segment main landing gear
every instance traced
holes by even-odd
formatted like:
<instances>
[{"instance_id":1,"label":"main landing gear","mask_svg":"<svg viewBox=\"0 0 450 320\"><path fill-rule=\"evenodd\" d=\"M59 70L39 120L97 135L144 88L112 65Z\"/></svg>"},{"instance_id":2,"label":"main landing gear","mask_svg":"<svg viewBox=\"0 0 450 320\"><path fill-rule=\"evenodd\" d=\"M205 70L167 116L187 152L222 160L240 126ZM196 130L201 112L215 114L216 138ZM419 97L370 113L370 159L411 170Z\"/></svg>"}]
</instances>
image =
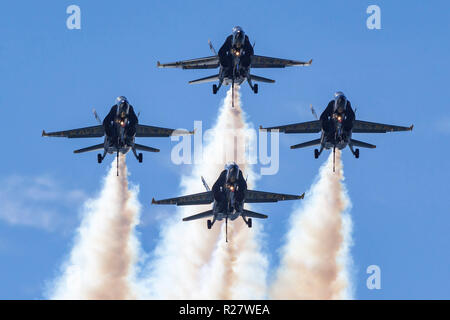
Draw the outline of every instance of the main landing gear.
<instances>
[{"instance_id":1,"label":"main landing gear","mask_svg":"<svg viewBox=\"0 0 450 320\"><path fill-rule=\"evenodd\" d=\"M135 148L132 148L132 151L134 155L140 164L141 163L143 162L143 154L141 153L137 154L137 153Z\"/></svg>"},{"instance_id":2,"label":"main landing gear","mask_svg":"<svg viewBox=\"0 0 450 320\"><path fill-rule=\"evenodd\" d=\"M243 215L242 217L243 219L246 224L247 224L248 228L252 228L252 219L250 218L246 219Z\"/></svg>"},{"instance_id":3,"label":"main landing gear","mask_svg":"<svg viewBox=\"0 0 450 320\"><path fill-rule=\"evenodd\" d=\"M255 94L259 93L258 92L258 88L259 90L258 84L254 84L254 85L252 84L250 76L248 76L247 79L247 81L250 87Z\"/></svg>"},{"instance_id":4,"label":"main landing gear","mask_svg":"<svg viewBox=\"0 0 450 320\"><path fill-rule=\"evenodd\" d=\"M211 221L212 220L207 220L207 228L210 229L211 229L214 224L216 220L215 218Z\"/></svg>"},{"instance_id":5,"label":"main landing gear","mask_svg":"<svg viewBox=\"0 0 450 320\"><path fill-rule=\"evenodd\" d=\"M349 144L349 147L352 153L355 157L357 160L359 157L359 149L357 148L358 149L353 149L353 145Z\"/></svg>"},{"instance_id":6,"label":"main landing gear","mask_svg":"<svg viewBox=\"0 0 450 320\"><path fill-rule=\"evenodd\" d=\"M320 150L316 149L314 151L314 155L315 159L318 159L324 148L322 147L321 146Z\"/></svg>"},{"instance_id":7,"label":"main landing gear","mask_svg":"<svg viewBox=\"0 0 450 320\"><path fill-rule=\"evenodd\" d=\"M222 81L224 81L219 79L219 85L213 84L212 88L213 92L213 94L217 94L218 91L222 85Z\"/></svg>"},{"instance_id":8,"label":"main landing gear","mask_svg":"<svg viewBox=\"0 0 450 320\"><path fill-rule=\"evenodd\" d=\"M101 154L97 154L97 160L99 164L101 164L106 155L106 150L103 155Z\"/></svg>"}]
</instances>

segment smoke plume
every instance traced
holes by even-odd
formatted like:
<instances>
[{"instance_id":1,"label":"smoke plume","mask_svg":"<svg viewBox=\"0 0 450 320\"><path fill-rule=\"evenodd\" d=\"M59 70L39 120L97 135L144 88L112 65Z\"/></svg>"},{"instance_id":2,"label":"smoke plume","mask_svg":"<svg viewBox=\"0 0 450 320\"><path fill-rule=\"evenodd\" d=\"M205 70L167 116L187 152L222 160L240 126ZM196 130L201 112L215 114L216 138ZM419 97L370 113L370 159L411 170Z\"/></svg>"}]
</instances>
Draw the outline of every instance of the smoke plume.
<instances>
[{"instance_id":1,"label":"smoke plume","mask_svg":"<svg viewBox=\"0 0 450 320\"><path fill-rule=\"evenodd\" d=\"M343 168L340 151L336 151L336 173L332 171L333 155L331 154L327 161L321 168L317 180L306 195L304 202L301 207L293 212L290 219L290 229L288 233L286 242L281 252L282 253L280 265L270 292L273 299L349 299L353 296L349 275L349 270L351 263L349 248L351 244L351 219L348 212L351 205L344 184Z\"/></svg>"},{"instance_id":2,"label":"smoke plume","mask_svg":"<svg viewBox=\"0 0 450 320\"><path fill-rule=\"evenodd\" d=\"M108 174L104 180L102 189L98 198L92 199L86 203L81 223L76 236L74 244L67 261L62 265L62 274L54 283L51 289L50 298L55 299L135 299L134 274L134 267L137 261L139 246L134 230L139 220L139 214L140 208L137 199L137 190L130 190L128 183L125 156L120 155L119 176L116 175L116 159L112 164Z\"/></svg>"},{"instance_id":3,"label":"smoke plume","mask_svg":"<svg viewBox=\"0 0 450 320\"><path fill-rule=\"evenodd\" d=\"M224 222L217 221L211 230L207 230L205 219L182 223L182 218L191 215L211 209L210 206L192 206L179 208L172 218L167 220L161 231L161 239L155 250L145 285L151 298L168 299L195 299L260 298L265 291L265 269L267 264L265 256L260 253L258 224L250 231L240 219L229 223L229 242L225 244ZM203 163L194 165L191 174L182 177L181 186L181 194L191 194L205 191L201 182L202 175L210 186L215 182L227 162L234 161L249 178L249 185L253 185L254 175L244 156L245 146L252 143L251 138L246 133L249 128L242 110L238 85L235 86L234 108L232 108L232 90L230 89L220 109L216 123L205 139L206 143L203 148Z\"/></svg>"}]
</instances>

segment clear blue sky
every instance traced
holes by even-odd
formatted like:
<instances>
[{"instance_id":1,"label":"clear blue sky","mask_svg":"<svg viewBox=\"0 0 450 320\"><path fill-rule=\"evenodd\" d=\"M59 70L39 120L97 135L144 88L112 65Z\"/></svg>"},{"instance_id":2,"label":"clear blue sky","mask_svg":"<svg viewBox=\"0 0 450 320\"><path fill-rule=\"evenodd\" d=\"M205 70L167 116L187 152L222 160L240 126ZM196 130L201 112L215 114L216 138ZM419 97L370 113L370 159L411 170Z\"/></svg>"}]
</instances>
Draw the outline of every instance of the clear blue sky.
<instances>
[{"instance_id":1,"label":"clear blue sky","mask_svg":"<svg viewBox=\"0 0 450 320\"><path fill-rule=\"evenodd\" d=\"M194 120L203 120L205 129L212 126L225 89L214 96L209 85L189 86L186 81L213 74L207 71L162 70L156 68L156 62L209 56L208 39L219 47L234 25L241 25L249 36L257 54L302 60L315 59L311 67L280 70L258 70L258 75L276 79L274 85L262 84L256 96L245 85L241 91L245 110L254 126L310 121L309 103L321 112L337 89L346 92L360 119L403 125L415 124L413 133L358 135L359 139L376 144L376 150L361 150L361 159L355 160L347 149L344 153L346 183L352 203L356 297L364 299L419 298L450 298L450 221L449 172L450 106L448 101L450 5L447 1L283 1L240 1L50 1L1 1L0 88L2 155L0 173L0 298L42 298L46 282L52 279L69 251L84 199L98 191L107 165L97 165L95 154L74 155L72 151L96 141L45 139L40 136L42 129L56 130L96 124L91 112L93 106L104 117L117 95L126 95L141 115L141 122L159 126L192 128ZM132 183L140 185L143 221L139 228L142 245L148 253L155 246L159 228L149 204L154 195L171 195L178 190L180 174L190 169L170 163L170 139L148 139L144 143L163 150L160 154L146 154L143 165L129 159ZM265 177L258 182L258 189L285 192L302 192L309 188L325 156L315 161L312 149L291 151L289 145L305 141L310 136L281 136L280 170L277 175ZM292 203L266 206L271 218L265 222L272 265L277 261L276 249L280 246ZM82 30L67 30L65 9L71 4L80 5L82 13ZM366 267L372 264L380 265L382 273L382 290L366 289ZM367 30L366 25L366 7L371 4L380 5L382 30Z\"/></svg>"}]
</instances>

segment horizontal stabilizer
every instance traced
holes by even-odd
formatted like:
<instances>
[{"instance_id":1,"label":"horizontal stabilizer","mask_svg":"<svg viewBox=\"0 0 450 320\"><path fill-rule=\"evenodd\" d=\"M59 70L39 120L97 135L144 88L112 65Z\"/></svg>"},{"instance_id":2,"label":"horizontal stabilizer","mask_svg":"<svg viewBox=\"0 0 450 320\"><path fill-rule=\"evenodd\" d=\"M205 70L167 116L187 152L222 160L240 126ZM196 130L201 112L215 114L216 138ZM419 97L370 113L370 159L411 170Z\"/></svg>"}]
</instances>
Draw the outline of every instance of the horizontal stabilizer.
<instances>
[{"instance_id":1,"label":"horizontal stabilizer","mask_svg":"<svg viewBox=\"0 0 450 320\"><path fill-rule=\"evenodd\" d=\"M101 144L100 144L92 146L77 150L76 150L73 152L77 154L79 153L83 153L87 152L100 150L104 149L104 143L103 143Z\"/></svg>"},{"instance_id":2,"label":"horizontal stabilizer","mask_svg":"<svg viewBox=\"0 0 450 320\"><path fill-rule=\"evenodd\" d=\"M254 75L250 75L251 79L252 80L260 82L271 83L275 83L275 80L270 79Z\"/></svg>"},{"instance_id":3,"label":"horizontal stabilizer","mask_svg":"<svg viewBox=\"0 0 450 320\"><path fill-rule=\"evenodd\" d=\"M356 140L352 139L351 138L350 143L351 145L364 148L369 148L373 149L377 147L376 146L371 144Z\"/></svg>"},{"instance_id":4,"label":"horizontal stabilizer","mask_svg":"<svg viewBox=\"0 0 450 320\"><path fill-rule=\"evenodd\" d=\"M219 74L215 75L199 79L195 80L189 81L189 84L197 84L211 82L218 81L219 79Z\"/></svg>"},{"instance_id":5,"label":"horizontal stabilizer","mask_svg":"<svg viewBox=\"0 0 450 320\"><path fill-rule=\"evenodd\" d=\"M245 210L244 208L242 215L246 217L262 219L264 219L268 218L268 216L263 214L257 213L249 210Z\"/></svg>"},{"instance_id":6,"label":"horizontal stabilizer","mask_svg":"<svg viewBox=\"0 0 450 320\"><path fill-rule=\"evenodd\" d=\"M213 214L212 210L210 210L194 215L184 218L183 217L183 221L190 221L205 218L213 215Z\"/></svg>"},{"instance_id":7,"label":"horizontal stabilizer","mask_svg":"<svg viewBox=\"0 0 450 320\"><path fill-rule=\"evenodd\" d=\"M150 147L138 144L135 143L134 146L136 150L138 150L150 152L160 152L160 150L155 148Z\"/></svg>"},{"instance_id":8,"label":"horizontal stabilizer","mask_svg":"<svg viewBox=\"0 0 450 320\"><path fill-rule=\"evenodd\" d=\"M316 139L311 141L306 142L291 146L290 148L292 149L296 149L301 148L313 146L320 145L321 141L320 139Z\"/></svg>"}]
</instances>

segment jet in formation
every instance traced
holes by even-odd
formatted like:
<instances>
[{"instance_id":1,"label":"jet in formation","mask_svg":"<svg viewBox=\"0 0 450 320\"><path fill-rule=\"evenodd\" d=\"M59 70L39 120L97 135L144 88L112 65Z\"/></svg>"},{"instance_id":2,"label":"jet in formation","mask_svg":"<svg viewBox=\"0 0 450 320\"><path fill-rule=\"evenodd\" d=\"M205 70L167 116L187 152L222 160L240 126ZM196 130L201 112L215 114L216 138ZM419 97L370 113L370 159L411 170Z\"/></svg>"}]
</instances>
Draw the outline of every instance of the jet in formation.
<instances>
[{"instance_id":1,"label":"jet in formation","mask_svg":"<svg viewBox=\"0 0 450 320\"><path fill-rule=\"evenodd\" d=\"M355 119L355 112L352 108L350 102L342 92L336 92L333 100L330 101L328 105L319 118L311 106L312 113L318 120L293 124L264 128L260 126L260 130L278 130L287 134L298 133L317 133L321 132L321 138L291 146L291 149L295 149L313 146L320 146L320 149L315 149L314 153L316 160L324 149L333 149L334 154L336 149L341 150L348 146L355 158L359 158L359 149L353 147L370 148L376 148L376 146L368 143L352 139L352 133L382 133L398 131L412 131L413 125L407 127L377 123L358 120Z\"/></svg>"},{"instance_id":2,"label":"jet in formation","mask_svg":"<svg viewBox=\"0 0 450 320\"><path fill-rule=\"evenodd\" d=\"M224 43L217 53L209 40L209 46L214 55L207 57L162 64L158 61L157 66L161 68L203 69L214 69L219 68L219 73L215 75L188 82L194 84L218 81L218 84L213 85L213 92L215 95L223 84L227 85L231 84L234 92L234 83L239 85L246 80L255 94L258 92L258 84L253 84L253 81L269 83L274 83L274 80L250 74L251 68L284 68L288 66L308 66L312 63L312 59L306 62L255 55L254 52L254 44L251 45L248 37L241 27L237 26L232 29L232 34L227 37Z\"/></svg>"},{"instance_id":3,"label":"jet in formation","mask_svg":"<svg viewBox=\"0 0 450 320\"><path fill-rule=\"evenodd\" d=\"M146 146L135 143L135 137L168 137L172 135L185 135L194 133L184 130L178 130L138 124L138 118L132 106L124 96L121 96L116 99L116 103L102 122L94 109L94 115L99 125L63 131L53 132L42 131L42 136L53 137L82 138L104 137L104 142L96 145L74 151L75 154L99 150L103 150L103 154L97 154L98 163L102 163L107 153L112 154L117 153L117 168L119 160L119 153L124 154L131 150L136 158L140 163L144 160L142 153L137 154L137 150L152 152L159 152L159 149Z\"/></svg>"},{"instance_id":4,"label":"jet in formation","mask_svg":"<svg viewBox=\"0 0 450 320\"><path fill-rule=\"evenodd\" d=\"M301 195L294 195L257 191L247 189L247 182L237 164L231 163L225 167L211 189L202 176L202 179L206 192L162 200L152 200L152 204L168 204L180 206L189 205L204 205L213 203L212 209L201 213L184 218L183 221L190 221L209 217L213 220L207 220L207 228L211 229L215 222L225 219L226 227L226 242L227 240L227 229L228 219L233 221L241 217L250 229L252 226L252 218L264 219L269 216L251 211L244 208L244 203L255 203L276 202L286 200L296 200L304 198L304 193Z\"/></svg>"}]
</instances>

